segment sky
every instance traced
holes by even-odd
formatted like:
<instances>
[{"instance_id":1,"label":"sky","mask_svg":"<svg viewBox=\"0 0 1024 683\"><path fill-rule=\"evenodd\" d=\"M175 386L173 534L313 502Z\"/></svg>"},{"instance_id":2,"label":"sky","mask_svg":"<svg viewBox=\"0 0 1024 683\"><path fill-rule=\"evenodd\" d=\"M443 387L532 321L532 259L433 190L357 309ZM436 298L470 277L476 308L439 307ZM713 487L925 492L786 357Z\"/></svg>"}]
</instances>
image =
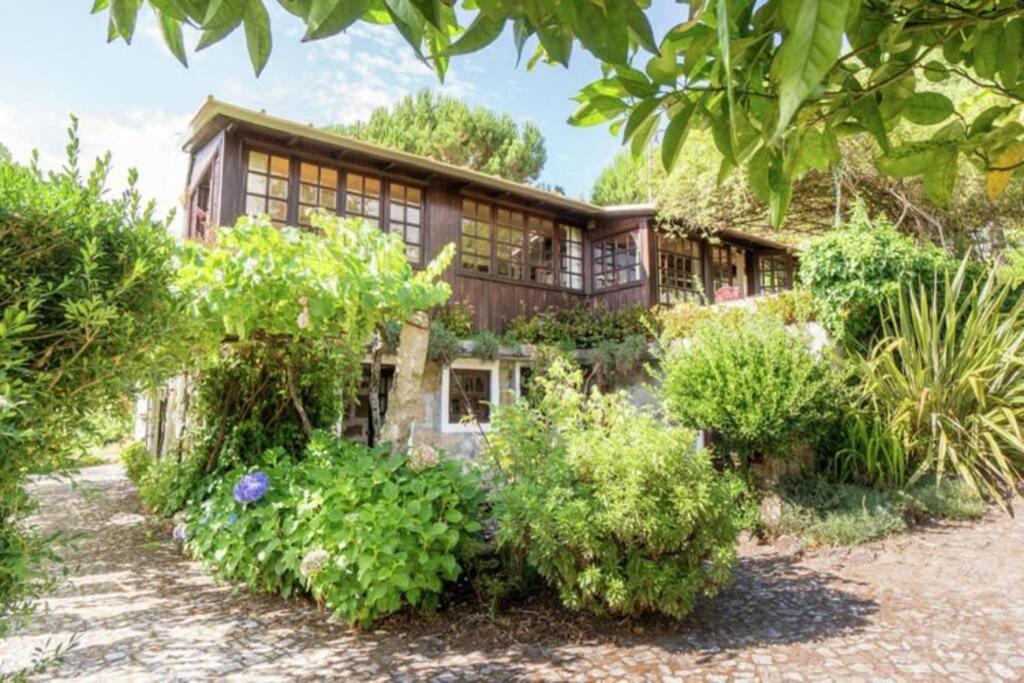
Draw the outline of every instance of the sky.
<instances>
[{"instance_id":1,"label":"sky","mask_svg":"<svg viewBox=\"0 0 1024 683\"><path fill-rule=\"evenodd\" d=\"M391 27L357 24L341 35L313 43L301 44L302 23L270 2L274 46L268 66L258 80L253 74L240 29L220 43L198 54L190 50L199 35L186 31L190 68L182 67L164 46L152 12L144 7L132 45L106 42L107 14L89 15L91 0L48 0L44 2L17 2L17 10L8 9L0 26L0 142L9 148L17 161L27 161L33 149L38 149L43 167L56 168L63 159L69 113L79 116L83 153L89 158L111 150L114 166L111 190L121 191L128 167L135 167L140 173L140 190L165 210L178 205L184 186L187 160L181 149L181 138L191 117L207 95L304 123L351 122L366 118L372 110L428 86L511 115L516 121L536 123L546 137L548 160L541 181L563 186L571 197L587 196L597 175L619 150L619 143L605 127L575 128L565 122L576 106L571 99L581 87L601 76L598 62L577 48L569 69L540 64L531 73L524 66L533 44L517 69L510 31L481 53L455 59L444 84L418 60ZM652 16L658 36L685 10L668 1L655 3Z\"/></svg>"}]
</instances>

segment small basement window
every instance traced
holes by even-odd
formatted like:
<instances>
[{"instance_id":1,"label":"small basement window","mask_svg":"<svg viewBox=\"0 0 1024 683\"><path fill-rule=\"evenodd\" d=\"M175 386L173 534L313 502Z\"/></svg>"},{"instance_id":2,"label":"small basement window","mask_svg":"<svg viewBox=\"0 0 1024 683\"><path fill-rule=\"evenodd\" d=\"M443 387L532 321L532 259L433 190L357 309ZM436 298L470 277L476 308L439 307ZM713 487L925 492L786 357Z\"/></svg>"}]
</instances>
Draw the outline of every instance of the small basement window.
<instances>
[{"instance_id":1,"label":"small basement window","mask_svg":"<svg viewBox=\"0 0 1024 683\"><path fill-rule=\"evenodd\" d=\"M499 402L498 366L496 361L481 361L474 359L460 359L445 368L442 377L442 433L470 433L482 428L486 430L490 428L491 408Z\"/></svg>"}]
</instances>

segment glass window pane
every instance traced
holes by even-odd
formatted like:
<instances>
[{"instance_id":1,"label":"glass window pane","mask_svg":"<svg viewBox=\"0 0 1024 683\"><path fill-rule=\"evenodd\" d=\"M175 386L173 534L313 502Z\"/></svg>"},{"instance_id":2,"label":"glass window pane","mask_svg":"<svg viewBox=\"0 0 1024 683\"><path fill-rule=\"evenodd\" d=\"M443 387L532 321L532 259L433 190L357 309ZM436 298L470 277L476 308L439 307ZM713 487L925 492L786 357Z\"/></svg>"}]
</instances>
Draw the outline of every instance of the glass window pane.
<instances>
[{"instance_id":1,"label":"glass window pane","mask_svg":"<svg viewBox=\"0 0 1024 683\"><path fill-rule=\"evenodd\" d=\"M299 222L302 224L309 224L315 211L314 207L308 206L299 206Z\"/></svg>"},{"instance_id":2,"label":"glass window pane","mask_svg":"<svg viewBox=\"0 0 1024 683\"><path fill-rule=\"evenodd\" d=\"M246 196L246 215L252 215L261 214L266 212L266 201L264 198L250 195Z\"/></svg>"},{"instance_id":3,"label":"glass window pane","mask_svg":"<svg viewBox=\"0 0 1024 683\"><path fill-rule=\"evenodd\" d=\"M277 156L271 156L270 171L271 175L288 178L289 173L289 159Z\"/></svg>"},{"instance_id":4,"label":"glass window pane","mask_svg":"<svg viewBox=\"0 0 1024 683\"><path fill-rule=\"evenodd\" d=\"M300 178L303 183L318 184L319 179L318 174L318 167L315 165L302 162L300 165Z\"/></svg>"},{"instance_id":5,"label":"glass window pane","mask_svg":"<svg viewBox=\"0 0 1024 683\"><path fill-rule=\"evenodd\" d=\"M422 194L420 189L415 187L407 187L407 202L418 205L422 203Z\"/></svg>"},{"instance_id":6,"label":"glass window pane","mask_svg":"<svg viewBox=\"0 0 1024 683\"><path fill-rule=\"evenodd\" d=\"M362 205L360 195L347 194L346 199L345 210L350 213L359 214L362 212Z\"/></svg>"},{"instance_id":7,"label":"glass window pane","mask_svg":"<svg viewBox=\"0 0 1024 683\"><path fill-rule=\"evenodd\" d=\"M380 193L381 185L379 180L374 178L366 178L365 183L365 193L369 196L379 197Z\"/></svg>"},{"instance_id":8,"label":"glass window pane","mask_svg":"<svg viewBox=\"0 0 1024 683\"><path fill-rule=\"evenodd\" d=\"M270 185L270 195L277 198L286 199L288 195L288 184L286 180L277 178L271 178Z\"/></svg>"},{"instance_id":9,"label":"glass window pane","mask_svg":"<svg viewBox=\"0 0 1024 683\"><path fill-rule=\"evenodd\" d=\"M406 210L406 221L411 224L419 225L421 221L421 212L420 208L409 206Z\"/></svg>"},{"instance_id":10,"label":"glass window pane","mask_svg":"<svg viewBox=\"0 0 1024 683\"><path fill-rule=\"evenodd\" d=\"M321 189L320 194L320 206L329 209L333 211L337 204L337 196L335 190L329 189Z\"/></svg>"},{"instance_id":11,"label":"glass window pane","mask_svg":"<svg viewBox=\"0 0 1024 683\"><path fill-rule=\"evenodd\" d=\"M254 194L264 195L267 191L267 177L261 174L249 172L247 179L247 191Z\"/></svg>"},{"instance_id":12,"label":"glass window pane","mask_svg":"<svg viewBox=\"0 0 1024 683\"><path fill-rule=\"evenodd\" d=\"M320 183L323 187L327 187L332 189L336 189L338 184L338 173L335 169L325 168L320 168Z\"/></svg>"},{"instance_id":13,"label":"glass window pane","mask_svg":"<svg viewBox=\"0 0 1024 683\"><path fill-rule=\"evenodd\" d=\"M300 202L307 204L316 204L318 199L316 186L304 184L300 186Z\"/></svg>"},{"instance_id":14,"label":"glass window pane","mask_svg":"<svg viewBox=\"0 0 1024 683\"><path fill-rule=\"evenodd\" d=\"M346 188L349 192L362 193L363 181L363 177L357 174L351 173L346 174Z\"/></svg>"},{"instance_id":15,"label":"glass window pane","mask_svg":"<svg viewBox=\"0 0 1024 683\"><path fill-rule=\"evenodd\" d=\"M276 200L270 200L268 208L268 212L272 219L276 221L285 221L287 214L287 204L284 202Z\"/></svg>"},{"instance_id":16,"label":"glass window pane","mask_svg":"<svg viewBox=\"0 0 1024 683\"><path fill-rule=\"evenodd\" d=\"M406 242L412 244L419 244L421 240L420 237L420 228L413 226L409 226L406 230Z\"/></svg>"},{"instance_id":17,"label":"glass window pane","mask_svg":"<svg viewBox=\"0 0 1024 683\"><path fill-rule=\"evenodd\" d=\"M368 216L379 217L380 213L380 201L376 199L371 199L367 198L365 202L365 214Z\"/></svg>"},{"instance_id":18,"label":"glass window pane","mask_svg":"<svg viewBox=\"0 0 1024 683\"><path fill-rule=\"evenodd\" d=\"M421 258L420 254L421 254L419 246L406 246L406 252L407 258L412 262L419 262Z\"/></svg>"},{"instance_id":19,"label":"glass window pane","mask_svg":"<svg viewBox=\"0 0 1024 683\"><path fill-rule=\"evenodd\" d=\"M404 202L406 195L406 189L404 185L397 183L390 183L391 193L391 197L392 201Z\"/></svg>"},{"instance_id":20,"label":"glass window pane","mask_svg":"<svg viewBox=\"0 0 1024 683\"><path fill-rule=\"evenodd\" d=\"M390 203L390 220L398 222L405 222L405 206L394 201Z\"/></svg>"},{"instance_id":21,"label":"glass window pane","mask_svg":"<svg viewBox=\"0 0 1024 683\"><path fill-rule=\"evenodd\" d=\"M268 170L269 158L267 154L255 151L249 151L249 158L248 167L252 170L257 170L266 173Z\"/></svg>"}]
</instances>

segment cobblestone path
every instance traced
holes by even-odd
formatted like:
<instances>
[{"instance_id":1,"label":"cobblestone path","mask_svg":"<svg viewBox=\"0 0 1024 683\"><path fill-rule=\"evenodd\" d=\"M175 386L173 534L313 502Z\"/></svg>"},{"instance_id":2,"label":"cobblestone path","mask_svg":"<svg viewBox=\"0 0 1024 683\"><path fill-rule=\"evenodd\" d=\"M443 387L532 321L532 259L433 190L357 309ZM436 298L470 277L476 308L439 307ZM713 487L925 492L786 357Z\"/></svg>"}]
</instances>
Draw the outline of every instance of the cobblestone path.
<instances>
[{"instance_id":1,"label":"cobblestone path","mask_svg":"<svg viewBox=\"0 0 1024 683\"><path fill-rule=\"evenodd\" d=\"M71 582L49 601L51 611L28 629L0 643L0 672L28 663L34 649L79 635L79 644L43 679L150 680L432 679L436 680L493 679L820 680L1024 680L1024 520L995 515L978 525L942 525L887 542L853 550L815 553L803 558L752 545L743 549L736 582L720 596L701 605L685 623L616 621L577 617L574 626L523 634L516 621L537 616L507 614L495 621L475 612L389 622L381 630L359 633L329 623L310 603L255 595L214 582L181 554L164 532L147 526L134 491L117 465L86 469L77 486L47 481L37 487L42 503L38 527L88 533L68 559L79 566ZM496 637L481 639L471 619L482 620Z\"/></svg>"}]
</instances>

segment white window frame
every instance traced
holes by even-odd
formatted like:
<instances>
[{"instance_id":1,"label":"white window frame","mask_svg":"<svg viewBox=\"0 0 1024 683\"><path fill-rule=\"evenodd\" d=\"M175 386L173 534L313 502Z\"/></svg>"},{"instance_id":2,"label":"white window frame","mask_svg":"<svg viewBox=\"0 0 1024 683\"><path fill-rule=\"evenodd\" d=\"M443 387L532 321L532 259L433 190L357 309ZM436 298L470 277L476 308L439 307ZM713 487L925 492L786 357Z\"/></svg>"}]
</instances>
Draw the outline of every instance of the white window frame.
<instances>
[{"instance_id":1,"label":"white window frame","mask_svg":"<svg viewBox=\"0 0 1024 683\"><path fill-rule=\"evenodd\" d=\"M450 423L450 416L449 412L451 384L450 374L452 369L481 370L486 370L490 372L489 404L492 415L500 401L500 381L499 364L497 360L488 361L472 358L461 358L444 367L442 374L441 409L441 432L446 434L475 433L481 429L486 432L490 430L491 422L483 423L468 422Z\"/></svg>"}]
</instances>

